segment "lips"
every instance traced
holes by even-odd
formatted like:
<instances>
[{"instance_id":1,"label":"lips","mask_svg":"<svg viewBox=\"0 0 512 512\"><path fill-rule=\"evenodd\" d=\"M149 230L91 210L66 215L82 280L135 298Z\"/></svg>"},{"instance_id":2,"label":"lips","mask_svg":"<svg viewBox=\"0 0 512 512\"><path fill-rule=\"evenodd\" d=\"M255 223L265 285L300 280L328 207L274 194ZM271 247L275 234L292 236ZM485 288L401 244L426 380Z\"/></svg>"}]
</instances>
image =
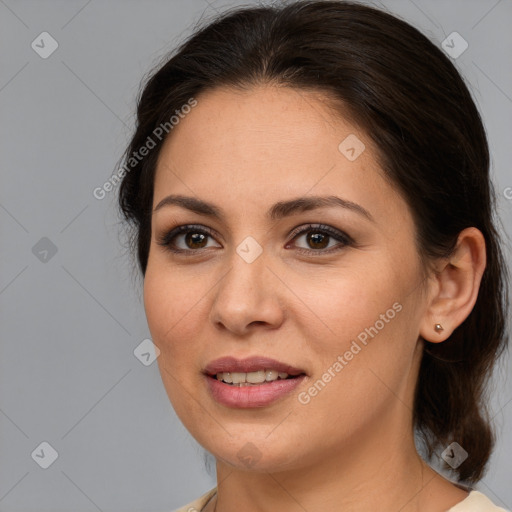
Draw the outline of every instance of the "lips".
<instances>
[{"instance_id":1,"label":"lips","mask_svg":"<svg viewBox=\"0 0 512 512\"><path fill-rule=\"evenodd\" d=\"M219 373L248 373L266 369L270 369L285 373L293 377L307 374L304 370L276 360L262 356L254 356L244 359L239 359L232 357L225 357L217 359L209 363L204 369L204 373L209 376L214 376Z\"/></svg>"},{"instance_id":2,"label":"lips","mask_svg":"<svg viewBox=\"0 0 512 512\"><path fill-rule=\"evenodd\" d=\"M224 407L242 409L265 407L291 397L293 392L308 378L304 370L283 362L263 356L253 356L245 359L239 359L232 357L224 357L210 362L203 371L205 375L204 380L211 397L218 403ZM267 375L265 381L261 382L262 373L263 369ZM276 373L280 374L279 379Z\"/></svg>"}]
</instances>

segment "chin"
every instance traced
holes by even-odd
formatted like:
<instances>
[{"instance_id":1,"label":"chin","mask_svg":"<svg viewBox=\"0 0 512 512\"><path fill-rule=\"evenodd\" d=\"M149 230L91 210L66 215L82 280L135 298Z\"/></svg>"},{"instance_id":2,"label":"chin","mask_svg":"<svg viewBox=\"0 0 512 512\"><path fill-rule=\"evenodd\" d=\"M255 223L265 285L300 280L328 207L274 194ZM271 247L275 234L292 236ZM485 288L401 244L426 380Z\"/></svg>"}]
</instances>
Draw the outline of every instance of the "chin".
<instances>
[{"instance_id":1,"label":"chin","mask_svg":"<svg viewBox=\"0 0 512 512\"><path fill-rule=\"evenodd\" d=\"M208 442L202 443L200 439L195 439L219 461L237 470L243 471L266 472L274 472L292 469L299 466L298 462L301 460L301 455L297 453L293 446L285 446L281 443L271 442L267 439L249 435L226 439L226 444L212 444L212 436L208 436Z\"/></svg>"}]
</instances>

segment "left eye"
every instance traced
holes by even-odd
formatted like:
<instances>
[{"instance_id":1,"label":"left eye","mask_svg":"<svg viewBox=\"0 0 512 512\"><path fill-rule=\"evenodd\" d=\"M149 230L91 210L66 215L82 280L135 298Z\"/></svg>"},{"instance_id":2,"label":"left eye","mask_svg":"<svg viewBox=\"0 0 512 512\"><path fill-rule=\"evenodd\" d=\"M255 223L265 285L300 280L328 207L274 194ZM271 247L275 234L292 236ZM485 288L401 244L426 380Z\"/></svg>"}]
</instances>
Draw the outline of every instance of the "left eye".
<instances>
[{"instance_id":1,"label":"left eye","mask_svg":"<svg viewBox=\"0 0 512 512\"><path fill-rule=\"evenodd\" d=\"M313 248L313 249L298 247L299 252L314 253L322 252L323 253L330 253L341 249L352 244L352 240L349 236L342 232L325 225L309 225L308 227L297 232L294 232L293 240L303 237L305 237L306 244ZM332 241L338 241L338 244L334 244L329 247L329 239Z\"/></svg>"},{"instance_id":2,"label":"left eye","mask_svg":"<svg viewBox=\"0 0 512 512\"><path fill-rule=\"evenodd\" d=\"M309 225L305 228L297 229L292 232L292 241L304 237L310 248L298 247L293 245L299 252L308 253L329 253L336 251L353 244L352 239L344 233L329 226L323 225ZM207 228L188 225L184 225L173 229L159 238L157 243L174 253L180 253L190 255L199 251L197 250L208 248L207 242L209 237L213 239L213 232ZM185 248L177 246L176 241L179 237L183 237ZM336 241L339 243L329 246L329 241ZM290 248L288 243L285 248Z\"/></svg>"}]
</instances>

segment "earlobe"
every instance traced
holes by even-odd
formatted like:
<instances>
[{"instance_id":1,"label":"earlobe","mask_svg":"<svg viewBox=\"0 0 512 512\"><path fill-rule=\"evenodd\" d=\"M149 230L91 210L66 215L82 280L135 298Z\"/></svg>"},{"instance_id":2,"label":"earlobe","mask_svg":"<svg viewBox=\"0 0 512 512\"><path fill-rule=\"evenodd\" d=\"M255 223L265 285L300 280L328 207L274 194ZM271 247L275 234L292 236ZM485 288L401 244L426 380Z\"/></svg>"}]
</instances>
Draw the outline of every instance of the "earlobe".
<instances>
[{"instance_id":1,"label":"earlobe","mask_svg":"<svg viewBox=\"0 0 512 512\"><path fill-rule=\"evenodd\" d=\"M420 336L427 341L435 343L445 341L451 334L470 314L476 302L482 277L486 264L486 253L485 240L481 232L477 228L471 227L463 230L459 235L456 247L451 256L443 260L442 267L433 279L434 284L420 329Z\"/></svg>"}]
</instances>

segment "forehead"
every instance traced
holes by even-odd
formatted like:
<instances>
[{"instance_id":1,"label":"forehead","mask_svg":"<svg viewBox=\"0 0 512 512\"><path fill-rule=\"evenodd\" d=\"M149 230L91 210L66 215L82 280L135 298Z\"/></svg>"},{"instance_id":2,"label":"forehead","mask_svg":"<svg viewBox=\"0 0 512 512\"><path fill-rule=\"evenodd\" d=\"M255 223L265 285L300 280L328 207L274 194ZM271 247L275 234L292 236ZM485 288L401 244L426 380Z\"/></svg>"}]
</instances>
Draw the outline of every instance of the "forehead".
<instances>
[{"instance_id":1,"label":"forehead","mask_svg":"<svg viewBox=\"0 0 512 512\"><path fill-rule=\"evenodd\" d=\"M389 210L396 195L377 164L375 151L369 137L357 127L339 115L335 116L319 94L314 92L274 86L259 86L248 90L218 89L211 90L197 97L197 104L174 128L162 147L158 160L155 181L154 207L166 195L172 193L198 196L216 203L220 202L263 205L272 201L312 194L340 194L352 201L371 205L375 214L380 216ZM354 152L345 153L348 144L360 155L353 159ZM387 201L377 201L385 196Z\"/></svg>"},{"instance_id":2,"label":"forehead","mask_svg":"<svg viewBox=\"0 0 512 512\"><path fill-rule=\"evenodd\" d=\"M263 160L269 156L287 158L308 153L316 153L315 144L321 143L322 148L326 149L334 144L336 149L340 130L354 131L352 127L342 121L336 125L332 114L320 100L320 94L291 88L265 85L243 90L229 88L217 88L201 94L197 99L197 106L176 126L166 142L163 149L178 155L180 145L194 143L195 155L187 154L188 159L201 156L206 152L219 163L226 161L255 159ZM308 145L303 143L309 139Z\"/></svg>"}]
</instances>

